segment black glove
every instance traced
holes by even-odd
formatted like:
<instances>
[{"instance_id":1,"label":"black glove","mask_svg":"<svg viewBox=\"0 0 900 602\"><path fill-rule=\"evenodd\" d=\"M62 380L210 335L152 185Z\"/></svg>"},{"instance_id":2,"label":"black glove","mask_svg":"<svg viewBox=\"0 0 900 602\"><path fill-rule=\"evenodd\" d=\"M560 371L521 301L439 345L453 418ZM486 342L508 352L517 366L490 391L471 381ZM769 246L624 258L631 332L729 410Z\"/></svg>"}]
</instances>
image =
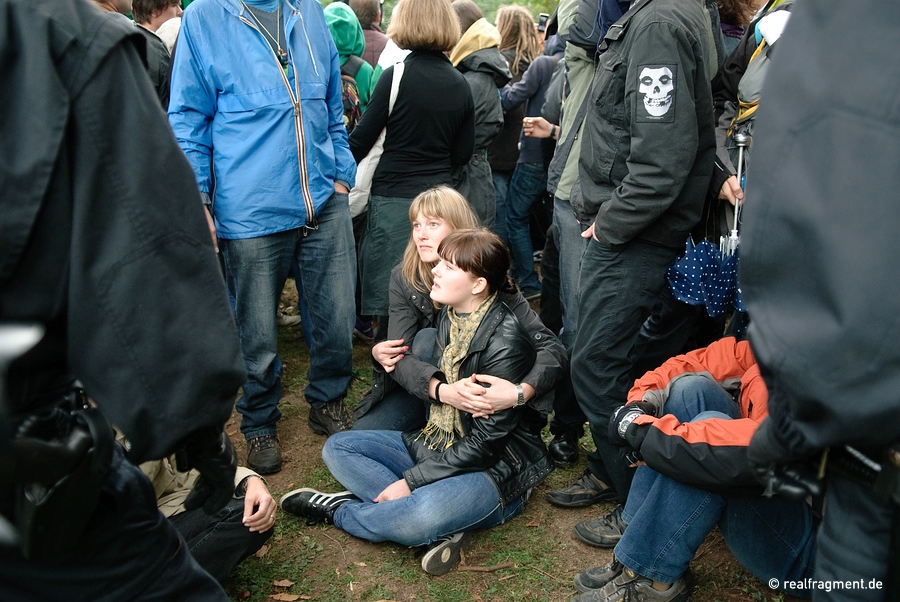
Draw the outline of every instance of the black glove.
<instances>
[{"instance_id":1,"label":"black glove","mask_svg":"<svg viewBox=\"0 0 900 602\"><path fill-rule=\"evenodd\" d=\"M818 497L824 493L824 482L818 478L817 464L814 457L810 457L808 453L795 451L788 448L777 435L775 423L768 416L756 430L748 448L748 461L752 471L757 480L766 487L765 495L769 497L776 494L795 500L804 499L808 496Z\"/></svg>"},{"instance_id":2,"label":"black glove","mask_svg":"<svg viewBox=\"0 0 900 602\"><path fill-rule=\"evenodd\" d=\"M643 415L655 415L656 407L654 404L647 402L635 402L620 407L616 409L611 418L608 427L608 438L610 442L617 446L624 447L631 447L630 443L626 440L626 432L631 426L632 421L638 416Z\"/></svg>"},{"instance_id":3,"label":"black glove","mask_svg":"<svg viewBox=\"0 0 900 602\"><path fill-rule=\"evenodd\" d=\"M212 427L198 431L188 438L184 448L176 454L178 470L185 471L194 468L200 472L200 476L184 503L186 509L191 510L202 507L206 514L212 515L225 507L234 494L234 478L237 466L237 459L233 445L223 430Z\"/></svg>"}]
</instances>

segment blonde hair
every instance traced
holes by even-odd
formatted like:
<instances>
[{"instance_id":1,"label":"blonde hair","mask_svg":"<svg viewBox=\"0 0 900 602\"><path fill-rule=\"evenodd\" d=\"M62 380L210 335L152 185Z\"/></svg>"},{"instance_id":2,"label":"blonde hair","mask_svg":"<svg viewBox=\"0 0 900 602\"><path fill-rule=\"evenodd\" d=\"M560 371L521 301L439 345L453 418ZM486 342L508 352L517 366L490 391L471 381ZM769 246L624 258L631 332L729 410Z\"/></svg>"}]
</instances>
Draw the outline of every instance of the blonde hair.
<instances>
[{"instance_id":1,"label":"blonde hair","mask_svg":"<svg viewBox=\"0 0 900 602\"><path fill-rule=\"evenodd\" d=\"M500 50L515 49L515 57L510 69L515 76L520 74L519 67L521 63L530 64L535 58L541 54L541 44L535 29L532 15L526 8L516 5L504 5L499 7L496 17L496 26L501 35Z\"/></svg>"},{"instance_id":2,"label":"blonde hair","mask_svg":"<svg viewBox=\"0 0 900 602\"><path fill-rule=\"evenodd\" d=\"M452 8L449 0L400 0L394 8L386 34L401 48L415 50L449 51L456 45L461 35L459 23L455 12Z\"/></svg>"},{"instance_id":3,"label":"blonde hair","mask_svg":"<svg viewBox=\"0 0 900 602\"><path fill-rule=\"evenodd\" d=\"M465 197L455 190L447 186L440 186L424 191L414 198L409 209L409 218L411 222L421 214L427 217L443 219L453 230L478 228L478 220ZM419 256L414 235L411 235L404 253L401 270L404 277L414 288L424 293L430 293L433 282L432 269L435 265L423 262Z\"/></svg>"}]
</instances>

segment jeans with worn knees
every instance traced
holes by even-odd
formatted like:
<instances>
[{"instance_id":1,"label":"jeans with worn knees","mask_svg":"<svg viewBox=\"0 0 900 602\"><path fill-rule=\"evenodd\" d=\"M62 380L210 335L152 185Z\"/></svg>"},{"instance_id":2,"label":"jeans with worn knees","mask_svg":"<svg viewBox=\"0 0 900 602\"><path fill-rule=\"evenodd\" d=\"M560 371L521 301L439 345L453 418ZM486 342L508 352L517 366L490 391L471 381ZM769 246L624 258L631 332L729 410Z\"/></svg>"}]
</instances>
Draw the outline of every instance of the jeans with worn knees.
<instances>
[{"instance_id":1,"label":"jeans with worn knees","mask_svg":"<svg viewBox=\"0 0 900 602\"><path fill-rule=\"evenodd\" d=\"M392 430L403 431L421 429L426 423L426 402L401 387L397 386L354 423L353 430ZM424 362L430 363L433 354L436 337L436 328L426 328L421 330L416 334L410 347L410 353Z\"/></svg>"},{"instance_id":2,"label":"jeans with worn knees","mask_svg":"<svg viewBox=\"0 0 900 602\"><path fill-rule=\"evenodd\" d=\"M633 365L633 349L643 324L661 295L670 294L666 278L666 270L674 261L679 251L635 240L615 250L591 237L583 256L578 291L579 316L571 363L573 384L576 397L589 422L599 461L598 465L592 464L591 471L597 477L613 486L622 502L626 501L633 472L624 461L622 449L613 445L607 438L607 429L610 417L615 409L623 404L633 382L630 378Z\"/></svg>"},{"instance_id":3,"label":"jeans with worn knees","mask_svg":"<svg viewBox=\"0 0 900 602\"><path fill-rule=\"evenodd\" d=\"M534 268L534 261L530 230L530 218L532 206L546 192L547 174L542 163L519 163L516 167L509 188L507 200L508 204L508 212L507 225L510 251L521 290L539 290L541 285Z\"/></svg>"},{"instance_id":4,"label":"jeans with worn knees","mask_svg":"<svg viewBox=\"0 0 900 602\"><path fill-rule=\"evenodd\" d=\"M395 500L377 503L373 501L387 486L403 478L403 471L412 467L414 463L403 442L400 431L346 431L330 436L323 449L323 459L334 477L361 500L343 503L335 512L334 525L352 535L372 542L393 541L408 546L426 545L443 536L463 531L489 528L506 522L521 512L525 503L525 495L501 506L498 491L489 475L483 471L466 473L440 480L418 488L408 496Z\"/></svg>"},{"instance_id":5,"label":"jeans with worn knees","mask_svg":"<svg viewBox=\"0 0 900 602\"><path fill-rule=\"evenodd\" d=\"M774 578L781 584L786 580L801 580L812 576L815 535L811 511L805 502L774 498L722 495L682 483L641 465L636 472L622 517L628 526L615 549L615 555L625 566L648 578L671 584L684 574L699 547L713 528L718 526L726 542L740 563L765 583ZM738 405L716 382L702 376L687 376L673 382L665 410L683 422L707 420L731 420L741 417ZM809 595L803 590L792 590L793 595Z\"/></svg>"},{"instance_id":6,"label":"jeans with worn knees","mask_svg":"<svg viewBox=\"0 0 900 602\"><path fill-rule=\"evenodd\" d=\"M250 239L222 240L220 244L226 268L226 282L235 303L235 318L248 375L236 407L242 415L241 431L247 439L276 433L276 421L282 416L277 406L282 392L281 376L282 365L277 353L276 315L279 297L293 259L297 259L302 285L303 302L308 310L303 326L312 342L305 399L317 408L345 396L352 371L352 332L355 320L353 292L355 284L355 253L347 194L335 193L317 213L318 229L301 228Z\"/></svg>"}]
</instances>

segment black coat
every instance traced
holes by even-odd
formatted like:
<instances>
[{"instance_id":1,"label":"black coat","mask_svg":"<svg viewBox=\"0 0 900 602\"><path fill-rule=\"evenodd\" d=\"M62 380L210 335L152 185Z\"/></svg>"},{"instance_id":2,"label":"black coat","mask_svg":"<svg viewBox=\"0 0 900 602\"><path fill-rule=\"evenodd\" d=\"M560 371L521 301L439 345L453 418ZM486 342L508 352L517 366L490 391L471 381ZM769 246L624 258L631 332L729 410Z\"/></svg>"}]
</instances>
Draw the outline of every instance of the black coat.
<instances>
[{"instance_id":1,"label":"black coat","mask_svg":"<svg viewBox=\"0 0 900 602\"><path fill-rule=\"evenodd\" d=\"M7 57L0 78L0 143L0 321L40 322L48 330L41 344L10 369L11 410L19 415L33 411L73 377L80 379L101 410L129 437L133 462L167 456L195 429L223 425L232 410L235 394L246 375L218 261L214 252L193 172L176 143L145 71L143 35L124 19L112 19L84 2L35 1L1 5L0 31L20 34L0 37L0 56Z\"/></svg>"},{"instance_id":2,"label":"black coat","mask_svg":"<svg viewBox=\"0 0 900 602\"><path fill-rule=\"evenodd\" d=\"M465 435L446 451L429 450L418 430L404 433L402 438L416 465L404 472L404 477L412 490L442 479L474 471L486 471L498 489L502 505L515 500L546 477L554 469L540 435L547 416L527 406L509 408L485 418L476 418L465 412L461 413ZM487 374L518 382L532 367L537 354L527 334L510 308L498 298L489 309L476 332L459 372L460 380L476 373ZM445 308L439 317L434 361L439 363L444 347L448 344L450 327Z\"/></svg>"}]
</instances>

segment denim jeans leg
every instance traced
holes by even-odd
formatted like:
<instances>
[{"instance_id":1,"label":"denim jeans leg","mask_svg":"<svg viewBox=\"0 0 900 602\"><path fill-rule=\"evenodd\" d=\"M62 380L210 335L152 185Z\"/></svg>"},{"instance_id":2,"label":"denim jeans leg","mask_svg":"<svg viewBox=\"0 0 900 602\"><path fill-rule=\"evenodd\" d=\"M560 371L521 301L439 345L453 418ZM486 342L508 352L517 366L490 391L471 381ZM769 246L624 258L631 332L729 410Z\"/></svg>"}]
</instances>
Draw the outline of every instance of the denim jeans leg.
<instances>
[{"instance_id":1,"label":"denim jeans leg","mask_svg":"<svg viewBox=\"0 0 900 602\"><path fill-rule=\"evenodd\" d=\"M636 470L631 490L622 516L628 525L614 551L616 557L627 567L648 578L666 583L673 583L684 574L699 547L720 519L726 502L723 496L681 483L659 473L646 466L641 466Z\"/></svg>"},{"instance_id":2,"label":"denim jeans leg","mask_svg":"<svg viewBox=\"0 0 900 602\"><path fill-rule=\"evenodd\" d=\"M236 406L242 416L241 431L247 439L276 433L276 422L282 417L278 405L282 392L281 374L282 366L277 353L277 336L276 315L279 297L289 270L296 231L291 230L256 238L231 240L222 240L220 244L226 269L226 280L230 293L234 300L235 319L243 357L247 367L248 377Z\"/></svg>"},{"instance_id":3,"label":"denim jeans leg","mask_svg":"<svg viewBox=\"0 0 900 602\"><path fill-rule=\"evenodd\" d=\"M397 387L385 395L383 399L372 407L362 416L357 419L352 428L354 431L371 430L405 431L423 428L427 420L425 402L401 387Z\"/></svg>"},{"instance_id":4,"label":"denim jeans leg","mask_svg":"<svg viewBox=\"0 0 900 602\"><path fill-rule=\"evenodd\" d=\"M697 419L699 415L709 412L719 412L732 419L740 418L740 407L733 397L716 382L710 378L697 375L687 375L679 378L670 384L670 391L664 409L665 413L674 415L681 422L689 422Z\"/></svg>"},{"instance_id":5,"label":"denim jeans leg","mask_svg":"<svg viewBox=\"0 0 900 602\"><path fill-rule=\"evenodd\" d=\"M560 340L570 352L574 342L576 333L578 317L578 308L577 295L583 254L588 244L587 240L581 237L582 229L575 216L572 206L566 201L558 198L554 198L553 220L559 235L557 242L559 251L560 279L560 300L563 312L563 329L560 335Z\"/></svg>"},{"instance_id":6,"label":"denim jeans leg","mask_svg":"<svg viewBox=\"0 0 900 602\"><path fill-rule=\"evenodd\" d=\"M354 291L356 282L356 258L348 198L346 194L335 193L318 212L318 229L300 229L297 235L296 254L302 279L304 300L308 311L310 323L304 323L310 342L310 363L305 398L312 406L321 407L331 401L343 398L346 394L352 371L352 336L355 319Z\"/></svg>"},{"instance_id":7,"label":"denim jeans leg","mask_svg":"<svg viewBox=\"0 0 900 602\"><path fill-rule=\"evenodd\" d=\"M497 490L489 476L483 472L468 473L444 479L416 489L410 496L378 504L371 501L386 487L402 477L403 471L414 465L402 440L400 431L346 431L329 437L323 450L323 459L336 479L362 501L346 502L335 513L334 522L337 527L357 537L371 541L393 541L408 546L427 545L442 536L461 531L488 528L509 520L524 508L524 497L501 507Z\"/></svg>"},{"instance_id":8,"label":"denim jeans leg","mask_svg":"<svg viewBox=\"0 0 900 602\"><path fill-rule=\"evenodd\" d=\"M805 500L797 501L775 496L771 498L759 497L732 497L726 499L726 507L718 524L723 537L737 560L749 571L766 584L773 578L778 580L780 590L795 596L810 597L810 591L801 589L784 589L783 584L787 581L800 581L813 577L816 536L811 509Z\"/></svg>"},{"instance_id":9,"label":"denim jeans leg","mask_svg":"<svg viewBox=\"0 0 900 602\"><path fill-rule=\"evenodd\" d=\"M512 170L504 171L492 170L492 178L495 194L495 215L494 232L500 237L503 242L509 246L508 235L508 191L510 182L513 174Z\"/></svg>"},{"instance_id":10,"label":"denim jeans leg","mask_svg":"<svg viewBox=\"0 0 900 602\"><path fill-rule=\"evenodd\" d=\"M524 290L540 290L540 282L534 269L534 261L530 230L530 217L532 205L539 200L546 189L546 173L542 163L518 163L511 181L508 194L508 233L510 250L520 287Z\"/></svg>"},{"instance_id":11,"label":"denim jeans leg","mask_svg":"<svg viewBox=\"0 0 900 602\"><path fill-rule=\"evenodd\" d=\"M596 474L601 480L607 475L622 501L626 501L633 472L624 461L621 448L614 446L607 438L607 426L612 412L623 403L633 381L629 380L633 362L632 351L642 325L666 285L666 270L676 257L677 251L635 240L615 250L591 238L582 261L578 300L580 312L572 358L572 381L577 399L588 420L599 457L607 474Z\"/></svg>"}]
</instances>

